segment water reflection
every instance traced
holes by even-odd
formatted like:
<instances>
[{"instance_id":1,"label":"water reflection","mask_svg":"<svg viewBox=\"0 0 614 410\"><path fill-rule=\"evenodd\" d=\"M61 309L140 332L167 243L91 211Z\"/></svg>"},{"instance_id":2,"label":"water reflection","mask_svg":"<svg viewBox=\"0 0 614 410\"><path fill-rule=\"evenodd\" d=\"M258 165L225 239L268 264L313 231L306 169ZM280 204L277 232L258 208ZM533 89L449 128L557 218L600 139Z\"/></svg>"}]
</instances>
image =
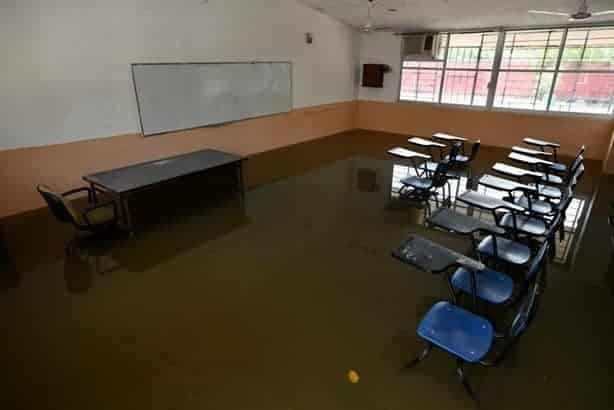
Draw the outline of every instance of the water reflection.
<instances>
[{"instance_id":1,"label":"water reflection","mask_svg":"<svg viewBox=\"0 0 614 410\"><path fill-rule=\"evenodd\" d=\"M21 279L19 272L17 270L9 252L2 232L0 232L0 291L18 287Z\"/></svg>"}]
</instances>

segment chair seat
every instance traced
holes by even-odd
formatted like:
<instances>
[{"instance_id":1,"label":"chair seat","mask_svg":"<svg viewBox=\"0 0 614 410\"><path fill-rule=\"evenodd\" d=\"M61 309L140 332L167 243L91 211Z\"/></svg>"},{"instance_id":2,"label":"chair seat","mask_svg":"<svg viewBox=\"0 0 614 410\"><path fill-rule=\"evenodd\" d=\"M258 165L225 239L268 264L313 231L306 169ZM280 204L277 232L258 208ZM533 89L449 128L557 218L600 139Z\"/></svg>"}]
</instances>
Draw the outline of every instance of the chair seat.
<instances>
[{"instance_id":1,"label":"chair seat","mask_svg":"<svg viewBox=\"0 0 614 410\"><path fill-rule=\"evenodd\" d=\"M455 158L455 162L460 163L465 163L469 162L469 157L464 155L458 154ZM448 160L449 160L449 155L446 155L445 159Z\"/></svg>"},{"instance_id":2,"label":"chair seat","mask_svg":"<svg viewBox=\"0 0 614 410\"><path fill-rule=\"evenodd\" d=\"M437 162L431 161L427 161L420 165L422 169L426 170L431 173L434 173L439 163ZM459 169L450 169L446 172L446 176L449 178L459 178L464 177L466 173ZM464 164L459 164L462 165Z\"/></svg>"},{"instance_id":3,"label":"chair seat","mask_svg":"<svg viewBox=\"0 0 614 410\"><path fill-rule=\"evenodd\" d=\"M468 362L473 363L479 362L489 351L493 342L494 332L492 325L489 321L481 317L448 302L441 301L435 304L422 319L418 327L417 332L420 337L438 347Z\"/></svg>"},{"instance_id":4,"label":"chair seat","mask_svg":"<svg viewBox=\"0 0 614 410\"><path fill-rule=\"evenodd\" d=\"M489 256L495 256L494 249L494 242L496 239L497 252L496 257L501 260L517 265L524 265L530 260L530 249L525 245L505 238L497 237L496 238L491 235L489 235L480 242L478 246L478 251L483 254Z\"/></svg>"},{"instance_id":5,"label":"chair seat","mask_svg":"<svg viewBox=\"0 0 614 410\"><path fill-rule=\"evenodd\" d=\"M538 214L549 214L553 211L552 204L546 201L538 200L531 200L531 211ZM524 195L515 199L514 203L528 210L529 210L529 199Z\"/></svg>"},{"instance_id":6,"label":"chair seat","mask_svg":"<svg viewBox=\"0 0 614 410\"><path fill-rule=\"evenodd\" d=\"M402 185L408 186L412 187L416 189L427 190L431 188L433 184L431 178L422 178L413 176L405 178L400 181Z\"/></svg>"},{"instance_id":7,"label":"chair seat","mask_svg":"<svg viewBox=\"0 0 614 410\"><path fill-rule=\"evenodd\" d=\"M547 197L552 198L559 198L562 196L562 192L560 188L552 186L546 185L539 185L538 189L538 193Z\"/></svg>"},{"instance_id":8,"label":"chair seat","mask_svg":"<svg viewBox=\"0 0 614 410\"><path fill-rule=\"evenodd\" d=\"M516 215L516 226L514 226L514 215L511 213L506 213L501 219L499 225L505 228L511 229L515 229L519 232L525 233L530 235L541 236L545 234L547 230L547 226L543 220L534 217L523 215Z\"/></svg>"},{"instance_id":9,"label":"chair seat","mask_svg":"<svg viewBox=\"0 0 614 410\"><path fill-rule=\"evenodd\" d=\"M115 216L112 204L107 206L103 206L90 210L85 213L87 219L91 225L102 225L114 221Z\"/></svg>"},{"instance_id":10,"label":"chair seat","mask_svg":"<svg viewBox=\"0 0 614 410\"><path fill-rule=\"evenodd\" d=\"M559 163L555 163L551 165L550 164L550 169L551 169L556 172L562 173L567 172L567 167L565 164Z\"/></svg>"},{"instance_id":11,"label":"chair seat","mask_svg":"<svg viewBox=\"0 0 614 410\"><path fill-rule=\"evenodd\" d=\"M505 303L512 297L514 286L513 280L507 275L503 273L489 269L487 269L476 273L476 285L477 297L490 303L497 304ZM460 290L470 295L473 293L471 283L471 272L463 268L459 268L453 275L451 281L452 285L455 289Z\"/></svg>"}]
</instances>

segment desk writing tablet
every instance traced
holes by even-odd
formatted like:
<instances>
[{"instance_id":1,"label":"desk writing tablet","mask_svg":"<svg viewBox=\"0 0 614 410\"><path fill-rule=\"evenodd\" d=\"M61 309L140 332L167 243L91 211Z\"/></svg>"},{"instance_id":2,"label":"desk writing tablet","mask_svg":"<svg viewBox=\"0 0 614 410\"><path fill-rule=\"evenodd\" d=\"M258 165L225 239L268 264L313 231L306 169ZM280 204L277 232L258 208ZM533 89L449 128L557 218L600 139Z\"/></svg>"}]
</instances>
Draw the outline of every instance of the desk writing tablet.
<instances>
[{"instance_id":1,"label":"desk writing tablet","mask_svg":"<svg viewBox=\"0 0 614 410\"><path fill-rule=\"evenodd\" d=\"M514 191L532 191L536 192L536 188L527 184L523 184L518 182L488 174L484 174L479 180L478 183L482 185L493 189L510 193Z\"/></svg>"},{"instance_id":2,"label":"desk writing tablet","mask_svg":"<svg viewBox=\"0 0 614 410\"><path fill-rule=\"evenodd\" d=\"M456 142L464 142L468 141L468 139L463 137L442 133L437 133L433 135L433 139L437 139L445 141Z\"/></svg>"},{"instance_id":3,"label":"desk writing tablet","mask_svg":"<svg viewBox=\"0 0 614 410\"><path fill-rule=\"evenodd\" d=\"M521 212L525 209L513 203L505 201L501 199L481 194L475 191L468 191L457 197L457 200L472 206L486 210L493 211L499 209L504 209Z\"/></svg>"},{"instance_id":4,"label":"desk writing tablet","mask_svg":"<svg viewBox=\"0 0 614 410\"><path fill-rule=\"evenodd\" d=\"M419 236L414 235L410 235L393 253L393 256L403 262L426 272L439 273L454 267L462 266L475 271L480 271L486 269L483 264L464 255Z\"/></svg>"},{"instance_id":5,"label":"desk writing tablet","mask_svg":"<svg viewBox=\"0 0 614 410\"><path fill-rule=\"evenodd\" d=\"M440 207L427 221L429 224L447 231L463 235L469 235L479 231L487 232L501 235L505 234L505 230L496 226L482 221L476 218L457 212L445 207Z\"/></svg>"},{"instance_id":6,"label":"desk writing tablet","mask_svg":"<svg viewBox=\"0 0 614 410\"><path fill-rule=\"evenodd\" d=\"M560 144L543 140L535 138L528 137L523 139L523 141L527 144L540 147L560 148Z\"/></svg>"},{"instance_id":7,"label":"desk writing tablet","mask_svg":"<svg viewBox=\"0 0 614 410\"><path fill-rule=\"evenodd\" d=\"M405 159L421 158L422 159L429 159L432 157L429 155L417 152L400 147L396 147L386 151L391 155Z\"/></svg>"},{"instance_id":8,"label":"desk writing tablet","mask_svg":"<svg viewBox=\"0 0 614 410\"><path fill-rule=\"evenodd\" d=\"M549 161L533 156L525 155L517 152L513 152L508 155L509 159L522 163L532 165L544 165L551 166L555 164L551 161Z\"/></svg>"},{"instance_id":9,"label":"desk writing tablet","mask_svg":"<svg viewBox=\"0 0 614 410\"><path fill-rule=\"evenodd\" d=\"M498 162L493 165L492 169L502 174L514 177L529 177L540 178L544 176L545 174L541 172L527 170L525 169Z\"/></svg>"},{"instance_id":10,"label":"desk writing tablet","mask_svg":"<svg viewBox=\"0 0 614 410\"><path fill-rule=\"evenodd\" d=\"M408 142L415 145L424 147L428 147L445 148L446 146L447 145L430 140L429 140L418 137L413 137L408 139Z\"/></svg>"},{"instance_id":11,"label":"desk writing tablet","mask_svg":"<svg viewBox=\"0 0 614 410\"><path fill-rule=\"evenodd\" d=\"M542 157L548 157L552 156L552 152L541 151L523 147L517 146L512 146L512 151L527 155L530 155Z\"/></svg>"}]
</instances>

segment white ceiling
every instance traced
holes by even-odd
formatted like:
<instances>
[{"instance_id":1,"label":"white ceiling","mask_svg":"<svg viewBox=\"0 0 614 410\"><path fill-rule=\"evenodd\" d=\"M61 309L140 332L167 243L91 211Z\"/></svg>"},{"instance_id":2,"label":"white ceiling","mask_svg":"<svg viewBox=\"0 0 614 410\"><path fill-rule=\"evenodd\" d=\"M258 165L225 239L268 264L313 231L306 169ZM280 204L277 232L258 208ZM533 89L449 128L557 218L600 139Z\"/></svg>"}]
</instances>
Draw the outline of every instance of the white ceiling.
<instances>
[{"instance_id":1,"label":"white ceiling","mask_svg":"<svg viewBox=\"0 0 614 410\"><path fill-rule=\"evenodd\" d=\"M527 10L532 9L565 12L574 12L578 10L579 0L376 0L373 9L373 21L377 27L389 27L396 30L410 30L465 29L486 27L511 26L521 27L568 24L564 16L530 15ZM366 23L367 17L368 0L299 0L310 6L358 28ZM591 11L601 11L614 8L614 0L588 0ZM613 21L613 15L588 20L592 22ZM389 12L390 7L398 10L395 12Z\"/></svg>"}]
</instances>

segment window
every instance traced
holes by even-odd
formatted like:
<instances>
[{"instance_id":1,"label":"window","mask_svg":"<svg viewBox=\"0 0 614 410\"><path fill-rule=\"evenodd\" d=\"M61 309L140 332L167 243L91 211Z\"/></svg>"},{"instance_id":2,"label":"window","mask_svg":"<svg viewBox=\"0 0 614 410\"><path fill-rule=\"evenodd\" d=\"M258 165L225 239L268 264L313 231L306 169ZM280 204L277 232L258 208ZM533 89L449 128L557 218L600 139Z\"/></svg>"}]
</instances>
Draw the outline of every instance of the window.
<instances>
[{"instance_id":1,"label":"window","mask_svg":"<svg viewBox=\"0 0 614 410\"><path fill-rule=\"evenodd\" d=\"M595 29L570 29L567 34L566 42L561 59L560 67L552 97L550 109L553 111L612 114L614 87L614 28Z\"/></svg>"},{"instance_id":2,"label":"window","mask_svg":"<svg viewBox=\"0 0 614 410\"><path fill-rule=\"evenodd\" d=\"M471 33L467 34L452 34L449 41L441 102L445 103L481 106L486 106L488 94L488 85L490 81L497 43L498 33Z\"/></svg>"},{"instance_id":3,"label":"window","mask_svg":"<svg viewBox=\"0 0 614 410\"><path fill-rule=\"evenodd\" d=\"M513 30L498 32L458 33L443 33L438 36L439 46L439 57L433 60L403 61L400 95L400 100L465 105L492 108L584 113L612 115L614 108L614 27L594 27L590 28L566 28L531 30Z\"/></svg>"},{"instance_id":4,"label":"window","mask_svg":"<svg viewBox=\"0 0 614 410\"><path fill-rule=\"evenodd\" d=\"M546 110L556 68L560 48L563 36L563 30L551 30L547 31L522 31L506 32L494 102L495 107L528 109L535 110Z\"/></svg>"}]
</instances>

